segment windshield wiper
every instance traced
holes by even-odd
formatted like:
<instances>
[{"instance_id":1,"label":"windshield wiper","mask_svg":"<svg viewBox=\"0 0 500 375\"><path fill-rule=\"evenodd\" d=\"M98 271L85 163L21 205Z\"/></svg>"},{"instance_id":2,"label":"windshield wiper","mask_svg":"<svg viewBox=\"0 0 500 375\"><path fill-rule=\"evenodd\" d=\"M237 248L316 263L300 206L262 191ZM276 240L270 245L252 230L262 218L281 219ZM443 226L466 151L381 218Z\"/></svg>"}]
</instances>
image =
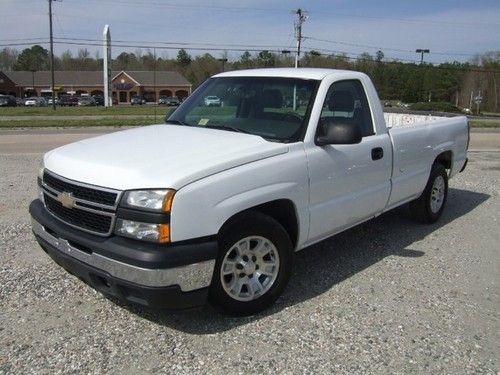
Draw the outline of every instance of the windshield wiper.
<instances>
[{"instance_id":1,"label":"windshield wiper","mask_svg":"<svg viewBox=\"0 0 500 375\"><path fill-rule=\"evenodd\" d=\"M186 122L179 120L172 120L168 119L170 120L165 120L165 123L170 123L179 125L192 126L192 125Z\"/></svg>"},{"instance_id":2,"label":"windshield wiper","mask_svg":"<svg viewBox=\"0 0 500 375\"><path fill-rule=\"evenodd\" d=\"M206 125L203 127L214 129L231 131L243 133L248 134L253 134L243 129L242 129L230 126L213 124L209 124L211 125Z\"/></svg>"}]
</instances>

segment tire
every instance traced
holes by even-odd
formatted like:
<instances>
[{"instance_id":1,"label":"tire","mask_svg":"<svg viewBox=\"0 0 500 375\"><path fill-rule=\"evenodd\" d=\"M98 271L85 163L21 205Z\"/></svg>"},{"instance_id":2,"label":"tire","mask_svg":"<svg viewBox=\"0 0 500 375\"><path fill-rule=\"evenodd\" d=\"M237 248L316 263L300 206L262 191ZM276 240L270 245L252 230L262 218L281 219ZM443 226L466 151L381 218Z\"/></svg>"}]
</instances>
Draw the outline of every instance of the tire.
<instances>
[{"instance_id":1,"label":"tire","mask_svg":"<svg viewBox=\"0 0 500 375\"><path fill-rule=\"evenodd\" d=\"M410 203L410 212L413 218L419 222L429 224L436 222L442 214L446 203L448 192L448 176L445 167L441 164L434 164L432 167L429 179L423 192L419 198L411 202Z\"/></svg>"},{"instance_id":2,"label":"tire","mask_svg":"<svg viewBox=\"0 0 500 375\"><path fill-rule=\"evenodd\" d=\"M209 301L217 309L226 314L240 316L253 315L271 306L282 293L288 282L292 267L293 251L290 239L284 228L274 219L258 212L248 212L235 220L222 230L219 237L219 253L217 258L209 294Z\"/></svg>"}]
</instances>

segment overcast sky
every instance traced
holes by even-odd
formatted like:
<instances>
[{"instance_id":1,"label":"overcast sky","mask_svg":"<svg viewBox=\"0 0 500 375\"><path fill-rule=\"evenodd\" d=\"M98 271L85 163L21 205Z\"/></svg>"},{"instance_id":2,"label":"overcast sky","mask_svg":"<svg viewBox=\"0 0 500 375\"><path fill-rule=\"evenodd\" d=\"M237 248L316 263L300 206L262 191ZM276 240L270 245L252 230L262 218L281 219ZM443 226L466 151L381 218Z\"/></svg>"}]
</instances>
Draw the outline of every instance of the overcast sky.
<instances>
[{"instance_id":1,"label":"overcast sky","mask_svg":"<svg viewBox=\"0 0 500 375\"><path fill-rule=\"evenodd\" d=\"M373 54L381 48L386 57L407 60L419 60L414 50L418 48L428 48L432 52L424 59L437 63L445 61L468 61L474 54L500 49L500 0L470 0L466 1L438 0L388 0L384 1L320 0L299 1L255 0L230 1L226 0L61 0L53 3L54 23L54 37L61 38L97 40L101 38L103 26L109 23L113 40L117 43L146 46L170 46L176 48L182 43L192 56L201 52L188 47L227 49L230 58L237 58L241 53L238 49L293 49L295 45L293 23L295 17L291 9L303 8L308 11L308 18L303 27L303 50L315 49L325 53L344 52L353 57L365 51ZM0 44L31 43L35 38L48 38L48 0L0 0ZM56 55L69 48L73 52L85 46L93 53L101 48L92 45L82 46L66 43L70 40L57 39L55 49ZM178 50L157 48L156 53L161 56L175 57ZM135 53L136 47L113 47L113 57L123 50ZM220 57L224 51L212 50L212 55ZM71 43L97 43L79 40ZM21 50L27 46L12 46Z\"/></svg>"}]
</instances>

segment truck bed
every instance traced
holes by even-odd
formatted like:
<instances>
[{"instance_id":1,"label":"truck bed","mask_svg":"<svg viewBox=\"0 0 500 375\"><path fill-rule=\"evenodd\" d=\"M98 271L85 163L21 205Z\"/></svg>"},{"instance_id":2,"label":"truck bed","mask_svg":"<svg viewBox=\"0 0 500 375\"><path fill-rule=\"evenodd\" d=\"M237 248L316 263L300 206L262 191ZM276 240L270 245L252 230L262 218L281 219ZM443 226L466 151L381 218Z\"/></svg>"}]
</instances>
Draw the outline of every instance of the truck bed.
<instances>
[{"instance_id":1,"label":"truck bed","mask_svg":"<svg viewBox=\"0 0 500 375\"><path fill-rule=\"evenodd\" d=\"M409 125L416 125L414 124L433 122L444 119L449 119L449 117L429 115L421 115L398 113L390 113L384 112L384 116L387 128L399 127Z\"/></svg>"}]
</instances>

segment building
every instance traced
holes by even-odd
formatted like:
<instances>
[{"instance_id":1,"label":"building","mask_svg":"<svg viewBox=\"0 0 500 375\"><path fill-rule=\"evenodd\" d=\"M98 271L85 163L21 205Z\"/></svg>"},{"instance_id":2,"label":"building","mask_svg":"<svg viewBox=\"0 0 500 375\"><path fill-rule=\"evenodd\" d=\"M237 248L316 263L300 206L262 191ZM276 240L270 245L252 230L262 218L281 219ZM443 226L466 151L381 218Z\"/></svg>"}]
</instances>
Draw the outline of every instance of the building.
<instances>
[{"instance_id":1,"label":"building","mask_svg":"<svg viewBox=\"0 0 500 375\"><path fill-rule=\"evenodd\" d=\"M113 98L117 99L119 103L130 103L132 95L139 95L147 101L157 101L160 96L176 96L181 99L189 95L193 86L179 73L172 71L121 71L112 73ZM51 96L51 71L0 71L0 94L9 94L18 97L41 96ZM55 89L57 96L64 94L76 94L103 95L103 71L55 71Z\"/></svg>"}]
</instances>

